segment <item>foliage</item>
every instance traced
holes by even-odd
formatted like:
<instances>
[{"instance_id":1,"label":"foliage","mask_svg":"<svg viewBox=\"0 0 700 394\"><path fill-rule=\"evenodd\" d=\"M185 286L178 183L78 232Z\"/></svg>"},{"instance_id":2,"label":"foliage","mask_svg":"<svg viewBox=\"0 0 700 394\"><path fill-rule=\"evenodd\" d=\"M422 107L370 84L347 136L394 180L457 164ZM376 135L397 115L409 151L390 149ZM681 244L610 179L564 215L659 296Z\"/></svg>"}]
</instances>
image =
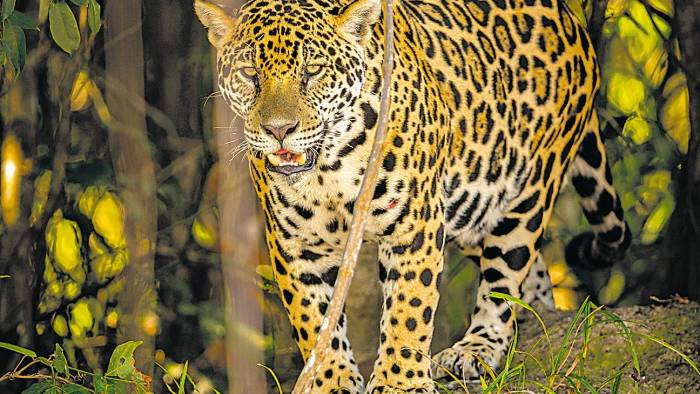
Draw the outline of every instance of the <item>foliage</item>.
<instances>
[{"instance_id":1,"label":"foliage","mask_svg":"<svg viewBox=\"0 0 700 394\"><path fill-rule=\"evenodd\" d=\"M568 187L559 198L548 230L549 241L543 251L555 289L555 300L558 307L569 310L575 310L583 298L582 291L592 295L596 301L606 304L645 301L641 286L657 267L655 262L659 257L659 247L675 206L675 185L683 155L687 152L690 129L688 106L688 86L683 72L679 66L679 53L676 32L672 29L673 11L673 0L609 0L607 6L597 47L601 65L601 94L597 105L604 132L611 138L606 144L615 188L620 196L626 219L633 233L633 245L625 262L617 265L610 272L594 273L572 270L565 265L563 249L565 242L586 229L587 223L578 203L578 197ZM590 24L593 2L571 0L567 2L582 20Z\"/></svg>"},{"instance_id":2,"label":"foliage","mask_svg":"<svg viewBox=\"0 0 700 394\"><path fill-rule=\"evenodd\" d=\"M63 348L56 343L54 353L47 357L39 357L34 351L14 345L0 343L0 347L24 356L13 370L0 377L0 382L13 379L28 379L37 381L21 393L26 394L61 394L108 393L120 394L134 391L140 394L145 393L151 377L142 374L134 367L134 351L142 343L130 341L117 346L110 357L109 365L104 374L98 371L92 372L70 367Z\"/></svg>"}]
</instances>

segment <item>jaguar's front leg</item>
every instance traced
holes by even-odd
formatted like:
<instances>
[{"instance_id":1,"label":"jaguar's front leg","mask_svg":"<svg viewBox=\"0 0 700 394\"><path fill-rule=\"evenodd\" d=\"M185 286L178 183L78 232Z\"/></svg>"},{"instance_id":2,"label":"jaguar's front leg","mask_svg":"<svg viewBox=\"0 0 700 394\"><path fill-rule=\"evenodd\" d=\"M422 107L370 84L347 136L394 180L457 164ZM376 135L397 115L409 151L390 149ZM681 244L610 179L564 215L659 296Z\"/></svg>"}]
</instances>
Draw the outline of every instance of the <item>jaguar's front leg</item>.
<instances>
[{"instance_id":1,"label":"jaguar's front leg","mask_svg":"<svg viewBox=\"0 0 700 394\"><path fill-rule=\"evenodd\" d=\"M367 393L437 393L430 376L430 346L433 334L433 319L439 299L439 285L443 263L444 228L441 221L430 221L400 237L382 239L379 246L380 276L384 290L384 303L380 329L380 345L373 373L368 384Z\"/></svg>"},{"instance_id":2,"label":"jaguar's front leg","mask_svg":"<svg viewBox=\"0 0 700 394\"><path fill-rule=\"evenodd\" d=\"M306 246L296 241L274 240L268 243L276 280L280 289L282 299L292 326L292 334L298 345L305 361L306 361L314 345L325 314L331 299L339 266L340 256L327 254L323 245L314 247ZM314 383L312 393L324 394L328 393L351 394L361 393L363 389L363 379L354 360L351 348L346 335L347 327L345 315L343 315L334 333L331 345L332 349Z\"/></svg>"},{"instance_id":3,"label":"jaguar's front leg","mask_svg":"<svg viewBox=\"0 0 700 394\"><path fill-rule=\"evenodd\" d=\"M532 212L520 213L516 210L508 214L502 221L508 225L502 225L484 238L480 264L481 273L476 306L464 338L435 356L435 362L441 366L434 368L436 379L446 379L448 386L455 387L459 384L444 371L449 370L453 375L465 381L476 380L489 369L497 371L502 364L514 334L515 317L512 312L512 304L499 298L489 296L493 292L504 293L517 298L533 299L535 294L523 294L523 290L532 291L533 289L523 287L527 275L538 258L539 248L543 231L543 223L548 213L536 206Z\"/></svg>"}]
</instances>

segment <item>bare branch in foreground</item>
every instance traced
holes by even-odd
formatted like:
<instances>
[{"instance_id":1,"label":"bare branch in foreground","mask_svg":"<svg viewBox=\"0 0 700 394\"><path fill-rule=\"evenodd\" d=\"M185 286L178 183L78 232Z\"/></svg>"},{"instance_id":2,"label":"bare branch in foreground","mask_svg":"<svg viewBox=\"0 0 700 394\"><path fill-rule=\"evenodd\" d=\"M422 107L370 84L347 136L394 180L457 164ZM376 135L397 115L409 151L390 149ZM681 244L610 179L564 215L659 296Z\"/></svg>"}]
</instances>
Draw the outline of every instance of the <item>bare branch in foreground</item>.
<instances>
[{"instance_id":1,"label":"bare branch in foreground","mask_svg":"<svg viewBox=\"0 0 700 394\"><path fill-rule=\"evenodd\" d=\"M389 116L391 77L393 67L394 35L392 0L387 0L385 12L385 49L383 65L383 81L378 124L372 149L367 168L354 208L354 213L350 227L349 233L333 295L326 316L323 321L316 343L294 387L293 394L310 393L315 377L320 373L323 362L329 352L332 334L339 321L345 303L359 255L363 239L363 232L374 190L379 168L378 161L386 135L386 130Z\"/></svg>"}]
</instances>

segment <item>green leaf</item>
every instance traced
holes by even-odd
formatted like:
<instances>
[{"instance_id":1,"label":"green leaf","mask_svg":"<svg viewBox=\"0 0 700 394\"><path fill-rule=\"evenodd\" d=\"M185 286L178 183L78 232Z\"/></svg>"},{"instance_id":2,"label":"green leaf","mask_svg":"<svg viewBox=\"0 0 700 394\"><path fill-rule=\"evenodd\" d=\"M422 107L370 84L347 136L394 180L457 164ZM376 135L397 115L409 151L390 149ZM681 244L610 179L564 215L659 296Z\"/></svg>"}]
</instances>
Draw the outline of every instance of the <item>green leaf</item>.
<instances>
[{"instance_id":1,"label":"green leaf","mask_svg":"<svg viewBox=\"0 0 700 394\"><path fill-rule=\"evenodd\" d=\"M61 49L70 54L74 52L79 48L80 42L80 35L77 23L74 15L68 4L63 0L56 2L51 2L49 6L49 22L52 38Z\"/></svg>"},{"instance_id":2,"label":"green leaf","mask_svg":"<svg viewBox=\"0 0 700 394\"><path fill-rule=\"evenodd\" d=\"M24 390L21 394L42 394L51 390L56 387L53 383L49 381L42 381L33 384L28 388Z\"/></svg>"},{"instance_id":3,"label":"green leaf","mask_svg":"<svg viewBox=\"0 0 700 394\"><path fill-rule=\"evenodd\" d=\"M93 386L96 393L105 394L117 394L117 388L109 379L105 377L100 374L96 374L93 378Z\"/></svg>"},{"instance_id":4,"label":"green leaf","mask_svg":"<svg viewBox=\"0 0 700 394\"><path fill-rule=\"evenodd\" d=\"M18 74L23 69L26 59L26 40L24 31L20 27L15 25L11 19L5 22L2 40L3 47L11 62Z\"/></svg>"},{"instance_id":5,"label":"green leaf","mask_svg":"<svg viewBox=\"0 0 700 394\"><path fill-rule=\"evenodd\" d=\"M55 358L54 367L58 373L62 373L69 379L69 372L68 363L62 347L57 343L55 345L55 350L54 354Z\"/></svg>"},{"instance_id":6,"label":"green leaf","mask_svg":"<svg viewBox=\"0 0 700 394\"><path fill-rule=\"evenodd\" d=\"M13 12L15 8L15 0L2 0L2 20L3 22L8 19Z\"/></svg>"},{"instance_id":7,"label":"green leaf","mask_svg":"<svg viewBox=\"0 0 700 394\"><path fill-rule=\"evenodd\" d=\"M9 275L0 275L0 279L8 279L12 277ZM4 60L4 51L2 51L2 56L0 56L0 59ZM0 61L0 64L2 64L2 61Z\"/></svg>"},{"instance_id":8,"label":"green leaf","mask_svg":"<svg viewBox=\"0 0 700 394\"><path fill-rule=\"evenodd\" d=\"M124 379L126 379L136 374L134 354L136 348L142 344L142 341L129 341L117 346L111 356L107 370L106 376L118 377Z\"/></svg>"},{"instance_id":9,"label":"green leaf","mask_svg":"<svg viewBox=\"0 0 700 394\"><path fill-rule=\"evenodd\" d=\"M87 5L88 1L86 0L70 0L72 3L78 6L83 6Z\"/></svg>"},{"instance_id":10,"label":"green leaf","mask_svg":"<svg viewBox=\"0 0 700 394\"><path fill-rule=\"evenodd\" d=\"M102 21L101 18L101 7L97 0L88 0L88 24L91 30L94 34L98 33L101 28Z\"/></svg>"},{"instance_id":11,"label":"green leaf","mask_svg":"<svg viewBox=\"0 0 700 394\"><path fill-rule=\"evenodd\" d=\"M3 342L0 342L0 348L2 348L22 355L33 358L37 357L37 354L33 351L29 349L24 348L20 346L15 345Z\"/></svg>"},{"instance_id":12,"label":"green leaf","mask_svg":"<svg viewBox=\"0 0 700 394\"><path fill-rule=\"evenodd\" d=\"M92 392L88 389L80 385L76 384L68 384L61 387L60 386L61 392L63 394L88 394Z\"/></svg>"},{"instance_id":13,"label":"green leaf","mask_svg":"<svg viewBox=\"0 0 700 394\"><path fill-rule=\"evenodd\" d=\"M31 17L19 11L14 11L10 16L10 20L16 25L26 30L39 30L38 25L35 20Z\"/></svg>"}]
</instances>

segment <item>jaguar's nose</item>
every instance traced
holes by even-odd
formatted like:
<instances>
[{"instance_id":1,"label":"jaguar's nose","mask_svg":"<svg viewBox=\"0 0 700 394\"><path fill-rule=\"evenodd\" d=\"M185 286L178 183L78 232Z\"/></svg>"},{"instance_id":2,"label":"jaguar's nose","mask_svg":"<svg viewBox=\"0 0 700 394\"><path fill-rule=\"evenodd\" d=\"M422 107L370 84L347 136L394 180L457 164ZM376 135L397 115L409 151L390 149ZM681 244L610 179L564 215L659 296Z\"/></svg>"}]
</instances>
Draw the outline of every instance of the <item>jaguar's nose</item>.
<instances>
[{"instance_id":1,"label":"jaguar's nose","mask_svg":"<svg viewBox=\"0 0 700 394\"><path fill-rule=\"evenodd\" d=\"M262 125L263 130L272 135L279 141L282 142L286 135L290 134L296 130L299 124L299 121L293 123L273 124L268 124Z\"/></svg>"}]
</instances>

